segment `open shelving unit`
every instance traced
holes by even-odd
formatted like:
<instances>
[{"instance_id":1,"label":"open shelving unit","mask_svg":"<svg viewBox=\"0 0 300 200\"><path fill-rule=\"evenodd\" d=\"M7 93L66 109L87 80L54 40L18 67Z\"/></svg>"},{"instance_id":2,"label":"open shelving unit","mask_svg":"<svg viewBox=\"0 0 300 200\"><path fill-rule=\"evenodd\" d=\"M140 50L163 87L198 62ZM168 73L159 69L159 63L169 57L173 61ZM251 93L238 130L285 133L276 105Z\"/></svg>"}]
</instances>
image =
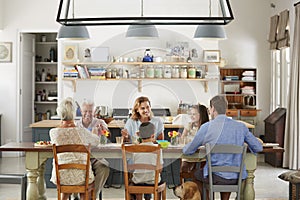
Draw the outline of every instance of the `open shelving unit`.
<instances>
[{"instance_id":1,"label":"open shelving unit","mask_svg":"<svg viewBox=\"0 0 300 200\"><path fill-rule=\"evenodd\" d=\"M185 62L63 62L62 64L65 66L87 65L85 66L90 67L101 67L106 69L108 68L122 66L129 66L134 67L138 69L149 66L196 66L204 68L204 72L205 74L208 70L208 66L211 65L219 65L219 63L192 62L191 63ZM73 78L62 78L62 80L68 81L72 81L73 89L74 93L76 90L76 85L78 81L90 80L103 81L137 81L138 92L142 92L142 81L148 81L146 80L157 81L168 81L173 80L184 81L182 80L191 81L199 81L203 83L204 85L205 92L209 91L208 90L208 81L218 81L217 77L216 79L210 78L175 78L150 78L144 77L146 78L105 78L93 79L87 78L89 79Z\"/></svg>"}]
</instances>

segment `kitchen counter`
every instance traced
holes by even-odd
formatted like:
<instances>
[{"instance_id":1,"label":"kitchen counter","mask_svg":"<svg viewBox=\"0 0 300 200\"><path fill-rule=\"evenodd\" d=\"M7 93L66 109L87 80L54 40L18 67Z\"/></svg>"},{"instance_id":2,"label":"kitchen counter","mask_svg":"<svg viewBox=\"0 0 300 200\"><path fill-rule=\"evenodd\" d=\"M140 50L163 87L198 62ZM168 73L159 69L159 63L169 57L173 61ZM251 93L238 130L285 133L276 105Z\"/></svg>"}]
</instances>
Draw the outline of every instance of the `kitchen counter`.
<instances>
[{"instance_id":1,"label":"kitchen counter","mask_svg":"<svg viewBox=\"0 0 300 200\"><path fill-rule=\"evenodd\" d=\"M30 124L31 129L32 128L53 128L59 126L59 125L61 121L59 120L43 120L41 121ZM122 128L124 127L124 123L123 121L113 120L108 124L108 128ZM183 128L183 125L182 125L164 124L164 127L167 128Z\"/></svg>"}]
</instances>

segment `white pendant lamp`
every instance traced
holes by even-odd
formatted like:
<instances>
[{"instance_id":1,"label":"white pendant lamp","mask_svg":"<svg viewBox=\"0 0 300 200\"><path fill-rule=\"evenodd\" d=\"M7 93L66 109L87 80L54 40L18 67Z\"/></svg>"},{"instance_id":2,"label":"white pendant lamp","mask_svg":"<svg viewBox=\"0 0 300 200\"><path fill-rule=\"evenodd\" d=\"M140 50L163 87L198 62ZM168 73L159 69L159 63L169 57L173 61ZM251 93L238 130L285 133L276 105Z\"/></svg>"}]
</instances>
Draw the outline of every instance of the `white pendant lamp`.
<instances>
[{"instance_id":1,"label":"white pendant lamp","mask_svg":"<svg viewBox=\"0 0 300 200\"><path fill-rule=\"evenodd\" d=\"M198 26L195 32L194 37L194 38L201 39L209 39L222 40L227 39L227 36L224 27L220 25L198 25Z\"/></svg>"},{"instance_id":2,"label":"white pendant lamp","mask_svg":"<svg viewBox=\"0 0 300 200\"><path fill-rule=\"evenodd\" d=\"M61 26L59 30L57 35L57 39L80 40L86 40L90 38L89 33L86 27L84 26Z\"/></svg>"},{"instance_id":3,"label":"white pendant lamp","mask_svg":"<svg viewBox=\"0 0 300 200\"><path fill-rule=\"evenodd\" d=\"M151 21L147 20L140 20L136 22L140 23L136 25L130 25L126 33L126 38L147 39L153 39L158 38L158 32L155 26L151 24L147 24ZM141 17L143 17L143 0L141 0Z\"/></svg>"}]
</instances>

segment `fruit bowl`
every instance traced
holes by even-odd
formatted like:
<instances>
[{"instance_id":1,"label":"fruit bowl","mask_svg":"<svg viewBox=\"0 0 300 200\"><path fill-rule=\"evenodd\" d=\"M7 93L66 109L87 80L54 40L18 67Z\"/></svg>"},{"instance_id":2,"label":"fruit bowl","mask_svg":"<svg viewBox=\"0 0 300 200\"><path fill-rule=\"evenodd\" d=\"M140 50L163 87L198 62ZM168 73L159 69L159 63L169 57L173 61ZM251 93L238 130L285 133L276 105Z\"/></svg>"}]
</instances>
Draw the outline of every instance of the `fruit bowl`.
<instances>
[{"instance_id":1,"label":"fruit bowl","mask_svg":"<svg viewBox=\"0 0 300 200\"><path fill-rule=\"evenodd\" d=\"M169 141L165 140L157 140L157 143L160 144L161 148L168 148L168 147L170 143Z\"/></svg>"}]
</instances>

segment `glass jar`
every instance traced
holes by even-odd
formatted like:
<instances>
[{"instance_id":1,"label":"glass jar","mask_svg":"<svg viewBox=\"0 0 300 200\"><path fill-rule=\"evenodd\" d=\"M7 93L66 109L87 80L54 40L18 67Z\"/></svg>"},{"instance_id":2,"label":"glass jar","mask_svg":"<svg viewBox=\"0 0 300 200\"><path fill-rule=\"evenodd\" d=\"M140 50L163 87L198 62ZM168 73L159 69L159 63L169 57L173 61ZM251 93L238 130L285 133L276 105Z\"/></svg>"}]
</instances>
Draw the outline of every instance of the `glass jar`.
<instances>
[{"instance_id":1,"label":"glass jar","mask_svg":"<svg viewBox=\"0 0 300 200\"><path fill-rule=\"evenodd\" d=\"M196 78L196 70L194 66L190 66L188 70L188 78Z\"/></svg>"},{"instance_id":2,"label":"glass jar","mask_svg":"<svg viewBox=\"0 0 300 200\"><path fill-rule=\"evenodd\" d=\"M154 77L157 78L162 78L162 66L159 65L155 67L154 73Z\"/></svg>"},{"instance_id":3,"label":"glass jar","mask_svg":"<svg viewBox=\"0 0 300 200\"><path fill-rule=\"evenodd\" d=\"M106 74L106 78L112 78L111 69L107 69Z\"/></svg>"},{"instance_id":4,"label":"glass jar","mask_svg":"<svg viewBox=\"0 0 300 200\"><path fill-rule=\"evenodd\" d=\"M180 70L180 78L187 78L187 67L186 66L182 66Z\"/></svg>"},{"instance_id":5,"label":"glass jar","mask_svg":"<svg viewBox=\"0 0 300 200\"><path fill-rule=\"evenodd\" d=\"M147 78L154 78L154 69L152 65L150 65L147 67L146 74Z\"/></svg>"},{"instance_id":6,"label":"glass jar","mask_svg":"<svg viewBox=\"0 0 300 200\"><path fill-rule=\"evenodd\" d=\"M140 68L140 78L145 78L145 70L142 66L142 68Z\"/></svg>"},{"instance_id":7,"label":"glass jar","mask_svg":"<svg viewBox=\"0 0 300 200\"><path fill-rule=\"evenodd\" d=\"M180 73L178 72L180 72L179 67L180 66L176 65L174 67L173 65L172 74L172 78L179 78L180 77Z\"/></svg>"},{"instance_id":8,"label":"glass jar","mask_svg":"<svg viewBox=\"0 0 300 200\"><path fill-rule=\"evenodd\" d=\"M166 65L164 68L164 78L171 78L172 76L172 69L170 65Z\"/></svg>"}]
</instances>

